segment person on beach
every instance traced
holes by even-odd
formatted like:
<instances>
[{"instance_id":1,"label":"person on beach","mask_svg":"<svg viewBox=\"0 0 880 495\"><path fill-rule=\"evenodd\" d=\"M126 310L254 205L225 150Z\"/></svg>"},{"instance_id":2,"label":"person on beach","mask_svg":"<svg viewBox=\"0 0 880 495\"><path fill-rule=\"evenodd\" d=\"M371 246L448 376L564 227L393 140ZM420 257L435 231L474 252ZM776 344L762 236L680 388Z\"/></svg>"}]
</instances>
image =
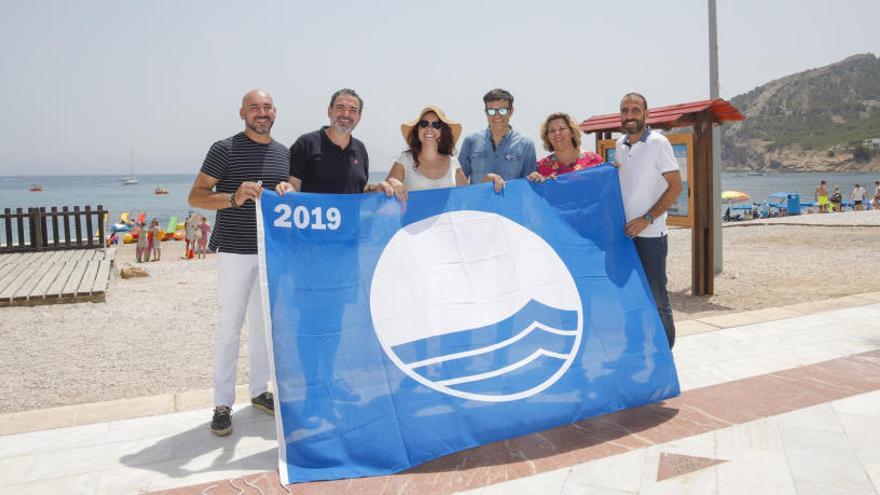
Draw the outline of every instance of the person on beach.
<instances>
[{"instance_id":1,"label":"person on beach","mask_svg":"<svg viewBox=\"0 0 880 495\"><path fill-rule=\"evenodd\" d=\"M594 152L581 150L581 132L577 124L568 113L557 112L549 115L541 125L541 133L544 149L551 153L537 162L537 170L528 175L528 179L534 181L542 181L566 173L596 166L604 162L603 158Z\"/></svg>"},{"instance_id":2,"label":"person on beach","mask_svg":"<svg viewBox=\"0 0 880 495\"><path fill-rule=\"evenodd\" d=\"M834 186L834 191L831 196L831 208L833 212L840 212L841 210L842 199L842 195L837 185Z\"/></svg>"},{"instance_id":3,"label":"person on beach","mask_svg":"<svg viewBox=\"0 0 880 495\"><path fill-rule=\"evenodd\" d=\"M185 239L187 239L186 246L186 250L184 254L184 259L192 259L196 244L197 241L195 237L197 226L199 225L201 216L197 213L191 212L187 218L185 224Z\"/></svg>"},{"instance_id":4,"label":"person on beach","mask_svg":"<svg viewBox=\"0 0 880 495\"><path fill-rule=\"evenodd\" d=\"M872 200L872 204L873 208L877 209L880 208L880 181L875 181L874 186L875 186L873 199Z\"/></svg>"},{"instance_id":5,"label":"person on beach","mask_svg":"<svg viewBox=\"0 0 880 495\"><path fill-rule=\"evenodd\" d=\"M201 243L203 239L202 233L197 224L193 231L192 244L192 255L188 256L191 259L197 256L198 251L198 247Z\"/></svg>"},{"instance_id":6,"label":"person on beach","mask_svg":"<svg viewBox=\"0 0 880 495\"><path fill-rule=\"evenodd\" d=\"M619 178L626 219L625 235L633 240L640 259L671 349L675 340L675 327L667 290L666 262L668 249L667 209L674 204L683 189L679 167L669 140L663 135L651 129L646 123L649 113L645 97L638 93L629 93L623 97L620 103L620 120L624 134L616 143L616 164L619 168Z\"/></svg>"},{"instance_id":7,"label":"person on beach","mask_svg":"<svg viewBox=\"0 0 880 495\"><path fill-rule=\"evenodd\" d=\"M148 246L148 233L143 223L137 223L135 231L137 235L136 248L136 253L137 263L141 263L145 261L149 261L147 248Z\"/></svg>"},{"instance_id":8,"label":"person on beach","mask_svg":"<svg viewBox=\"0 0 880 495\"><path fill-rule=\"evenodd\" d=\"M236 373L241 329L246 317L249 331L248 346L250 373L249 390L253 407L274 416L274 396L268 390L269 370L259 280L255 203L265 187L272 189L289 176L289 151L269 135L277 113L272 97L265 90L251 90L243 96L239 116L244 122L244 131L212 145L192 186L188 200L191 207L217 211L214 232L210 239L210 250L217 252L218 288L218 322L214 337L214 359L213 382L215 407L210 427L215 436L227 435L232 432L231 408L235 398Z\"/></svg>"},{"instance_id":9,"label":"person on beach","mask_svg":"<svg viewBox=\"0 0 880 495\"><path fill-rule=\"evenodd\" d=\"M211 229L207 217L202 216L201 220L202 220L197 229L197 234L201 236L198 241L198 245L196 249L198 258L203 259L206 257L207 245Z\"/></svg>"},{"instance_id":10,"label":"person on beach","mask_svg":"<svg viewBox=\"0 0 880 495\"><path fill-rule=\"evenodd\" d=\"M854 188L851 194L854 204L854 210L859 211L863 210L863 204L867 193L865 189L861 185L857 183Z\"/></svg>"},{"instance_id":11,"label":"person on beach","mask_svg":"<svg viewBox=\"0 0 880 495\"><path fill-rule=\"evenodd\" d=\"M162 232L158 220L154 218L151 223L150 231L152 235L151 236L152 244L150 249L151 251L152 259L157 262L160 261L161 254Z\"/></svg>"},{"instance_id":12,"label":"person on beach","mask_svg":"<svg viewBox=\"0 0 880 495\"><path fill-rule=\"evenodd\" d=\"M282 195L286 192L312 192L336 194L350 194L376 191L378 186L368 184L369 159L365 145L351 135L360 120L363 104L361 97L352 89L345 88L333 93L327 113L331 124L318 130L299 136L290 149L289 178L276 187L276 192Z\"/></svg>"},{"instance_id":13,"label":"person on beach","mask_svg":"<svg viewBox=\"0 0 880 495\"><path fill-rule=\"evenodd\" d=\"M147 239L147 243L144 255L145 261L146 263L151 261L153 245L153 232L152 228L154 223L151 221L149 225L145 224L146 230Z\"/></svg>"},{"instance_id":14,"label":"person on beach","mask_svg":"<svg viewBox=\"0 0 880 495\"><path fill-rule=\"evenodd\" d=\"M467 185L468 182L455 155L455 145L461 133L461 125L448 119L443 111L434 105L423 108L415 120L401 124L401 132L408 148L398 156L380 187L384 190L389 190L400 200L406 200L408 191L453 187Z\"/></svg>"},{"instance_id":15,"label":"person on beach","mask_svg":"<svg viewBox=\"0 0 880 495\"><path fill-rule=\"evenodd\" d=\"M361 118L364 106L362 98L352 89L344 88L335 92L331 97L327 113L330 124L315 131L300 135L290 149L289 176L287 181L279 183L274 190L279 194L302 192L313 192L329 194L352 194L375 191L384 186L368 184L369 159L365 145L351 135ZM323 321L322 328L307 323L298 327L298 334L307 339L321 339L321 353L314 352L306 346L301 346L299 356L307 376L315 376L334 371L340 336L326 333L323 328L341 324L344 304L329 307L318 305L304 309L300 317L301 322ZM321 423L322 394L331 393L337 400L356 401L360 398L341 377L333 376L332 385L322 391L312 387L303 402L305 422L303 426L313 428ZM340 297L358 298L357 287L353 285ZM356 266L356 258L337 260L342 266ZM345 281L340 280L338 286L346 286ZM383 189L390 196L390 189Z\"/></svg>"},{"instance_id":16,"label":"person on beach","mask_svg":"<svg viewBox=\"0 0 880 495\"><path fill-rule=\"evenodd\" d=\"M816 187L815 191L814 196L819 208L819 213L827 213L829 204L829 198L825 180L821 180L819 186Z\"/></svg>"},{"instance_id":17,"label":"person on beach","mask_svg":"<svg viewBox=\"0 0 880 495\"><path fill-rule=\"evenodd\" d=\"M184 234L185 248L184 252L183 259L186 259L190 248L191 238L192 233L189 228L190 220L194 214L194 212L190 211L184 220Z\"/></svg>"},{"instance_id":18,"label":"person on beach","mask_svg":"<svg viewBox=\"0 0 880 495\"><path fill-rule=\"evenodd\" d=\"M493 182L497 193L504 187L504 181L526 177L536 170L536 155L534 145L531 140L514 130L509 123L514 111L514 96L504 89L496 88L485 94L483 98L488 124L486 129L467 136L463 142L459 156L464 174L469 180L470 184L476 184L482 182Z\"/></svg>"}]
</instances>

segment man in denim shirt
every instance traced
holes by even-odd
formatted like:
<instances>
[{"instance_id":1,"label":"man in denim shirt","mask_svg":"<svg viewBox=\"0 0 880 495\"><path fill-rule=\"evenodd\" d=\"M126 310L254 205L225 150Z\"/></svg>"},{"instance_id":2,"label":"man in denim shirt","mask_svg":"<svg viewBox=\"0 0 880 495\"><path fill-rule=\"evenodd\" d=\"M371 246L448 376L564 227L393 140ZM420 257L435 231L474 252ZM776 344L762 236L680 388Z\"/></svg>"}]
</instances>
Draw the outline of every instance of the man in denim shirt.
<instances>
[{"instance_id":1,"label":"man in denim shirt","mask_svg":"<svg viewBox=\"0 0 880 495\"><path fill-rule=\"evenodd\" d=\"M463 171L472 184L488 181L495 181L497 191L500 181L526 177L536 170L536 153L532 141L514 130L509 124L513 111L513 97L508 91L501 89L493 89L486 94L483 99L488 122L488 129L469 135L463 142L459 156Z\"/></svg>"}]
</instances>

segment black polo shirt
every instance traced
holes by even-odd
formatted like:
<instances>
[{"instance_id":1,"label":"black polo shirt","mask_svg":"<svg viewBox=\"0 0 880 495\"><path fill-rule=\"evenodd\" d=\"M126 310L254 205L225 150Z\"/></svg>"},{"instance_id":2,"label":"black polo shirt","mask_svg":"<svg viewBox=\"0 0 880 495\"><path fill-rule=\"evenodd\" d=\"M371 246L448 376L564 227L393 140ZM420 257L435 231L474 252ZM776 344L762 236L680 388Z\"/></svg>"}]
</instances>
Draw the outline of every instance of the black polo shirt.
<instances>
[{"instance_id":1,"label":"black polo shirt","mask_svg":"<svg viewBox=\"0 0 880 495\"><path fill-rule=\"evenodd\" d=\"M369 158L365 147L362 142L352 137L349 145L346 149L342 149L331 141L325 131L329 126L324 126L320 130L305 134L299 137L290 149L290 175L302 181L301 192L345 194L362 193L368 179Z\"/></svg>"}]
</instances>

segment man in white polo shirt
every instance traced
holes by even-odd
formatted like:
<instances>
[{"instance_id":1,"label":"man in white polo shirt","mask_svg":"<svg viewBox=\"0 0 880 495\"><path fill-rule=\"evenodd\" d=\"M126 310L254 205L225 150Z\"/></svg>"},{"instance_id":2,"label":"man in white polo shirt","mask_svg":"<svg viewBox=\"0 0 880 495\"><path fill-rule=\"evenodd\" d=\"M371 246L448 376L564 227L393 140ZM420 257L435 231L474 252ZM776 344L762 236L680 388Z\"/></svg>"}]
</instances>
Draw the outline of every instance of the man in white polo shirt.
<instances>
[{"instance_id":1,"label":"man in white polo shirt","mask_svg":"<svg viewBox=\"0 0 880 495\"><path fill-rule=\"evenodd\" d=\"M666 137L645 125L649 114L645 97L638 93L629 93L622 98L620 105L621 125L625 135L618 139L616 147L616 158L626 218L625 233L634 241L671 348L674 344L675 330L672 312L667 291L666 262L668 248L666 218L668 209L676 200L682 191L682 182L679 168L670 143Z\"/></svg>"}]
</instances>

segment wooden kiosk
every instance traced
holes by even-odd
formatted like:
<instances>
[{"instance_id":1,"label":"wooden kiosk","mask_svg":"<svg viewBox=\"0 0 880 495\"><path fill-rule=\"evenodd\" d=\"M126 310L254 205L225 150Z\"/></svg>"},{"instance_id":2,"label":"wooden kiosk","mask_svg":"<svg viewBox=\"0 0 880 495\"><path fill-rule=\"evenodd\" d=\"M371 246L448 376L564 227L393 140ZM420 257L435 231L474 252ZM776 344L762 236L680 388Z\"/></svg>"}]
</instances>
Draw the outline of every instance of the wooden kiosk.
<instances>
[{"instance_id":1,"label":"wooden kiosk","mask_svg":"<svg viewBox=\"0 0 880 495\"><path fill-rule=\"evenodd\" d=\"M714 294L714 255L713 216L715 198L713 194L713 125L731 121L740 121L746 119L736 108L723 99L712 99L649 109L649 116L646 123L656 129L668 129L691 128L691 133L667 134L680 165L684 186L681 197L668 213L668 225L692 228L692 294L701 296ZM608 161L613 161L616 143L612 136L613 132L621 132L620 115L616 113L590 117L579 125L583 133L596 133L596 151Z\"/></svg>"}]
</instances>

